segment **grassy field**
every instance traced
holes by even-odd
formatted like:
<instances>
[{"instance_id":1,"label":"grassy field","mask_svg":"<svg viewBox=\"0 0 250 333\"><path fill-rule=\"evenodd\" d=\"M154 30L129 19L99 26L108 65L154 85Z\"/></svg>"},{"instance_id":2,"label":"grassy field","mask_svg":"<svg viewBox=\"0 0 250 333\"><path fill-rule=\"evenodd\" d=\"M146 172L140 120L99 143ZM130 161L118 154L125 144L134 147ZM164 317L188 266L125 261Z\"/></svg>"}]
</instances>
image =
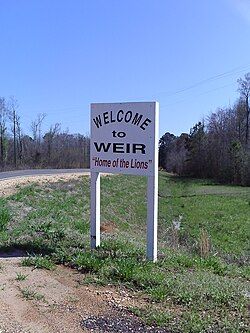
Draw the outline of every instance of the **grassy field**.
<instances>
[{"instance_id":1,"label":"grassy field","mask_svg":"<svg viewBox=\"0 0 250 333\"><path fill-rule=\"evenodd\" d=\"M102 247L92 253L89 248L89 179L85 177L69 182L49 183L45 186L34 184L19 189L16 194L4 199L0 199L0 249L18 248L25 250L32 255L24 260L23 264L50 269L57 263L64 263L84 271L83 283L124 285L136 292L146 301L136 307L128 309L147 322L166 327L172 332L248 332L247 307L250 295L249 276L250 188L217 185L209 181L182 179L160 172L159 197L159 261L155 264L145 261L146 235L146 181L145 177L121 176L107 176L102 178L101 205L102 237Z\"/></svg>"}]
</instances>

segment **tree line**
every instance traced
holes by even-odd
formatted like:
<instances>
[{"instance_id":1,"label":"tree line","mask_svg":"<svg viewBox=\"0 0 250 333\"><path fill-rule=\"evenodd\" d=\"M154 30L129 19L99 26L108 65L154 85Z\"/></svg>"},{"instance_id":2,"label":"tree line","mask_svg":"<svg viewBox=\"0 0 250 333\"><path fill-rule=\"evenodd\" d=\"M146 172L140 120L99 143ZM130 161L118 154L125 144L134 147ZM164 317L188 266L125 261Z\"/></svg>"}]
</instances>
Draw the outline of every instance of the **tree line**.
<instances>
[{"instance_id":1,"label":"tree line","mask_svg":"<svg viewBox=\"0 0 250 333\"><path fill-rule=\"evenodd\" d=\"M180 136L176 136L168 132L161 137L159 144L159 162L161 167L167 171L183 176L202 178L210 178L220 182L238 184L248 186L250 185L250 144L249 121L249 116L250 72L243 77L238 80L238 84L239 98L232 107L219 108L205 119L196 123L191 129L189 134L183 132Z\"/></svg>"},{"instance_id":2,"label":"tree line","mask_svg":"<svg viewBox=\"0 0 250 333\"><path fill-rule=\"evenodd\" d=\"M49 130L43 131L43 124L46 114L38 114L36 118L30 123L30 130L31 134L24 133L21 122L21 117L18 111L18 104L16 99L12 97L8 99L0 96L0 171L17 169L32 168L85 168L89 167L89 154L90 140L88 135L76 134L71 134L67 131L62 131L59 123L50 126Z\"/></svg>"},{"instance_id":3,"label":"tree line","mask_svg":"<svg viewBox=\"0 0 250 333\"><path fill-rule=\"evenodd\" d=\"M231 107L219 108L205 119L196 123L191 129L189 134L183 133L179 136L166 132L159 141L159 166L167 171L182 176L214 179L220 182L231 183L250 186L250 129L249 118L250 72L238 80L239 99ZM25 133L22 128L21 117L19 113L17 100L13 97L7 99L0 96L0 171L16 169L33 168L88 168L90 156L90 139L88 135L74 134L61 130L61 125L57 123L50 126L49 130L43 132L43 124L46 114L39 114L30 124L30 134Z\"/></svg>"}]
</instances>

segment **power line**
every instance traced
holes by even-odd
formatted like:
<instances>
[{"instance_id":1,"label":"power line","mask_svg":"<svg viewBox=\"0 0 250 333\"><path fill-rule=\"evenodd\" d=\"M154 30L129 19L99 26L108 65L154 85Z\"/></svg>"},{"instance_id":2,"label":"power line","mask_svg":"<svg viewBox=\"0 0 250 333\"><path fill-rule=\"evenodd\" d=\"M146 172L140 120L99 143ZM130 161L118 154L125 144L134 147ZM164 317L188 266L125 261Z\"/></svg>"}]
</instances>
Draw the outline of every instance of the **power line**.
<instances>
[{"instance_id":1,"label":"power line","mask_svg":"<svg viewBox=\"0 0 250 333\"><path fill-rule=\"evenodd\" d=\"M209 90L199 94L197 94L191 97L193 97L193 98L201 96L209 93L212 92L228 87L234 85L234 83L230 83L232 84L229 84L216 88ZM175 105L186 101L188 99L186 98L181 100L180 100L176 102L164 105L161 105L161 109L165 108L169 106Z\"/></svg>"},{"instance_id":2,"label":"power line","mask_svg":"<svg viewBox=\"0 0 250 333\"><path fill-rule=\"evenodd\" d=\"M228 71L218 74L197 82L193 84L182 89L177 90L173 92L159 92L154 94L154 96L156 96L160 94L165 94L165 97L167 97L183 93L184 92L191 90L201 85L218 80L224 78L229 77L233 75L238 74L245 71L250 68L250 64L248 64L243 66L239 66ZM54 114L58 114L59 111L61 115L62 114L65 114L74 111L79 111L83 109L83 106L70 106L72 107L57 108L53 108L45 110L37 110L35 111L37 114L42 112L47 114L49 116ZM220 87L210 90L198 95L195 95L194 97L209 93L210 92L232 85L233 84L229 84L222 87ZM168 106L177 104L186 100L182 100L182 101L175 102L170 104L161 106L161 108ZM22 115L22 117L31 119L31 117L26 115Z\"/></svg>"},{"instance_id":3,"label":"power line","mask_svg":"<svg viewBox=\"0 0 250 333\"><path fill-rule=\"evenodd\" d=\"M233 69L229 71L215 75L211 77L207 78L182 89L177 90L173 92L160 92L155 94L155 95L160 94L167 94L164 96L170 96L182 93L183 92L190 90L204 84L208 82L212 82L219 79L232 76L232 75L241 73L247 70L248 69L250 69L250 64L247 65L241 66L240 66Z\"/></svg>"}]
</instances>

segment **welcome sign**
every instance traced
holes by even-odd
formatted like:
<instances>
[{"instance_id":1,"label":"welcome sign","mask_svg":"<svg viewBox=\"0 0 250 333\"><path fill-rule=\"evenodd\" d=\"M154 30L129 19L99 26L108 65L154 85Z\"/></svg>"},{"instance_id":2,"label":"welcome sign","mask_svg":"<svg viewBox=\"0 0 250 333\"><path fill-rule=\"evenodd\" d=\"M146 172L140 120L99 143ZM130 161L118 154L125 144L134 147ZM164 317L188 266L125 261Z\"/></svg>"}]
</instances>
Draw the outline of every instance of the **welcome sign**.
<instances>
[{"instance_id":1,"label":"welcome sign","mask_svg":"<svg viewBox=\"0 0 250 333\"><path fill-rule=\"evenodd\" d=\"M92 171L112 173L118 173L142 175L153 175L155 167L155 154L159 152L157 148L158 142L156 137L157 117L157 102L137 102L135 103L103 103L91 104L91 159L90 163Z\"/></svg>"},{"instance_id":2,"label":"welcome sign","mask_svg":"<svg viewBox=\"0 0 250 333\"><path fill-rule=\"evenodd\" d=\"M159 106L157 102L137 102L133 103L99 103L91 104L91 132L90 149L91 187L91 248L97 248L100 244L100 173L117 173L147 176L147 258L153 261L157 261L157 226L158 204L158 120Z\"/></svg>"}]
</instances>

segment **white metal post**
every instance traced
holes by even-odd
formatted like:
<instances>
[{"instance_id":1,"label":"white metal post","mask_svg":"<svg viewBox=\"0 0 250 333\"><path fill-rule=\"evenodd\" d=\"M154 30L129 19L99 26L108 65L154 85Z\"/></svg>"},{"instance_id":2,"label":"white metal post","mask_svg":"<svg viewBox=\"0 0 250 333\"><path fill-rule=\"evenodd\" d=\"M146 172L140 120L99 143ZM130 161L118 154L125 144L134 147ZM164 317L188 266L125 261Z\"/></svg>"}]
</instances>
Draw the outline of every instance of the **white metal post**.
<instances>
[{"instance_id":1,"label":"white metal post","mask_svg":"<svg viewBox=\"0 0 250 333\"><path fill-rule=\"evenodd\" d=\"M100 246L100 173L96 172L91 172L91 222L91 249L93 249L99 246Z\"/></svg>"},{"instance_id":2,"label":"white metal post","mask_svg":"<svg viewBox=\"0 0 250 333\"><path fill-rule=\"evenodd\" d=\"M148 176L147 189L147 259L155 262L157 259L157 240L158 218L158 171L157 171L155 176Z\"/></svg>"},{"instance_id":3,"label":"white metal post","mask_svg":"<svg viewBox=\"0 0 250 333\"><path fill-rule=\"evenodd\" d=\"M158 220L158 143L159 139L158 135L159 129L159 104L157 101L154 106L155 107L154 138L154 148L153 171L153 175L148 175L147 188L147 259L153 261L153 262L157 261L157 242Z\"/></svg>"}]
</instances>

